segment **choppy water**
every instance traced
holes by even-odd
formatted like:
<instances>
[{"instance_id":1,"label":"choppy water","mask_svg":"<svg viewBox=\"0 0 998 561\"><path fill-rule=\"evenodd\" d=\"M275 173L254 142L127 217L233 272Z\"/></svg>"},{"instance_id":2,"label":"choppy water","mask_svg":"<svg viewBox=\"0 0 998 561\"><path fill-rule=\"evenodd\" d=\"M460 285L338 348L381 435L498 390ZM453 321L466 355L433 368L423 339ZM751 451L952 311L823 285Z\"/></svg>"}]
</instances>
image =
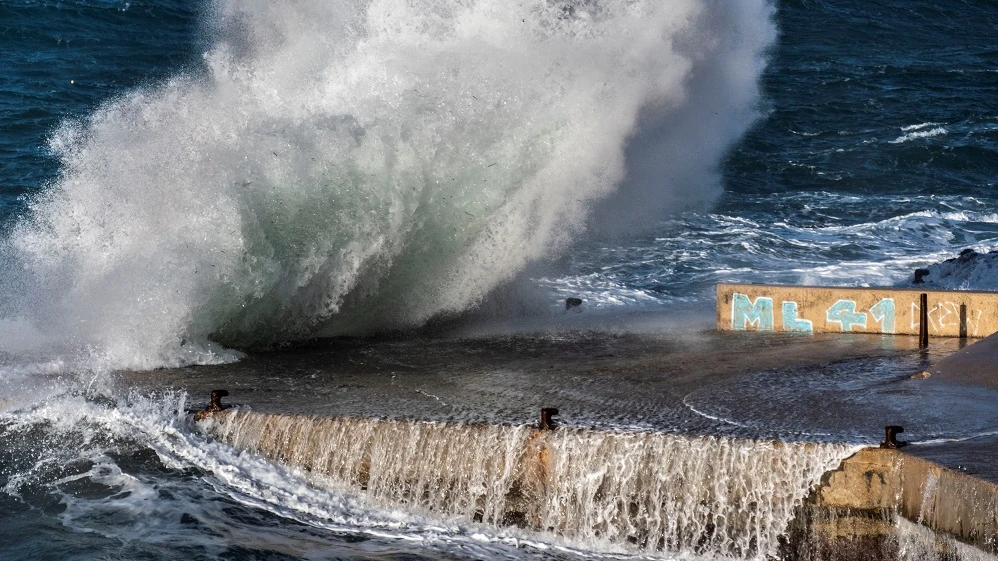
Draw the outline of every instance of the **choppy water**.
<instances>
[{"instance_id":1,"label":"choppy water","mask_svg":"<svg viewBox=\"0 0 998 561\"><path fill-rule=\"evenodd\" d=\"M305 476L199 437L182 420L187 387L200 392L213 380L276 388L261 404L293 411L277 390L346 398L326 411L356 413L365 407L365 390L407 372L416 376L394 414L512 422L537 405L522 388L544 387L548 368L587 370L586 378L560 379L549 394L575 406L575 423L664 432L871 442L865 427L901 420L923 425L922 439L964 438L986 432L993 415L986 395L914 385L898 372L917 368L923 358L895 348L864 362L787 371L766 364L732 369L719 349L739 347L695 334L712 316L714 283L726 281L867 285L905 283L913 269L969 249L998 250L998 110L997 12L984 0L923 4L895 0L679 1L608 0L228 1L17 0L0 3L0 534L0 558L71 558L570 558L600 555L591 542L564 543L367 503L354 495L318 489ZM434 338L339 342L304 360L279 352L215 370L151 368L237 361L245 351L320 335L406 330L429 324ZM676 347L694 349L684 360L707 370L649 396L641 377L667 377ZM365 383L310 366L333 350ZM462 379L462 355L494 357ZM944 412L970 407L973 426L956 424ZM584 298L583 314L563 314L565 297ZM441 408L442 389L469 401ZM454 325L473 342L446 342ZM646 356L637 350L650 341L666 350ZM987 286L990 272L960 276ZM554 335L503 335L537 328Z\"/></svg>"}]
</instances>

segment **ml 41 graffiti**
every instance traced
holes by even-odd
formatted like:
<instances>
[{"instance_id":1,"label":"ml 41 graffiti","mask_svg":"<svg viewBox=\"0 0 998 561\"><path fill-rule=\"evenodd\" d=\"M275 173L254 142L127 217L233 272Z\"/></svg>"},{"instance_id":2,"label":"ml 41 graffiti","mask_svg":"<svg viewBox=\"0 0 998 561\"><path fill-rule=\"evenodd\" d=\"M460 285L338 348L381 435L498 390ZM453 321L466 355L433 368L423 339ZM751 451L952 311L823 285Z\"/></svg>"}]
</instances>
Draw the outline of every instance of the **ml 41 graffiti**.
<instances>
[{"instance_id":1,"label":"ml 41 graffiti","mask_svg":"<svg viewBox=\"0 0 998 561\"><path fill-rule=\"evenodd\" d=\"M868 324L871 317L880 327L874 331L882 333L894 333L896 322L894 298L883 298L865 312L857 310L857 305L854 300L840 299L824 311L826 324L838 324L841 332L860 331L869 333ZM732 297L731 327L735 330L744 330L752 328L762 331L775 331L773 298L758 296L753 302L748 295L736 293ZM781 331L812 333L813 321L799 317L799 307L796 301L781 301Z\"/></svg>"}]
</instances>

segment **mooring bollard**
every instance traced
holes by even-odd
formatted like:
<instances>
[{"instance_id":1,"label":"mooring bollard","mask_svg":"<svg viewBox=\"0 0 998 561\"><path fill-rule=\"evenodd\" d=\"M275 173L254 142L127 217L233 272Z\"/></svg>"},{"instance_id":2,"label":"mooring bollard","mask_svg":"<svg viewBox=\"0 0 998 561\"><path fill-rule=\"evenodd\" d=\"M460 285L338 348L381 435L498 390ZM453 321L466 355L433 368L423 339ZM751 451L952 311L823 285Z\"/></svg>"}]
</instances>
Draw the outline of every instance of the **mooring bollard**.
<instances>
[{"instance_id":1,"label":"mooring bollard","mask_svg":"<svg viewBox=\"0 0 998 561\"><path fill-rule=\"evenodd\" d=\"M893 425L887 425L885 428L885 440L880 445L881 448L892 449L896 449L906 445L908 443L897 441L896 435L904 432L903 426Z\"/></svg>"},{"instance_id":2,"label":"mooring bollard","mask_svg":"<svg viewBox=\"0 0 998 561\"><path fill-rule=\"evenodd\" d=\"M218 389L210 391L210 397L209 404L204 410L198 411L194 416L194 420L199 421L208 417L213 413L224 410L227 407L221 403L221 398L229 395L229 391L222 389Z\"/></svg>"},{"instance_id":3,"label":"mooring bollard","mask_svg":"<svg viewBox=\"0 0 998 561\"><path fill-rule=\"evenodd\" d=\"M927 294L923 292L920 296L919 332L919 348L924 349L928 347L928 309Z\"/></svg>"},{"instance_id":4,"label":"mooring bollard","mask_svg":"<svg viewBox=\"0 0 998 561\"><path fill-rule=\"evenodd\" d=\"M559 414L558 408L542 408L538 428L542 430L553 430L556 426L556 422L552 419Z\"/></svg>"}]
</instances>

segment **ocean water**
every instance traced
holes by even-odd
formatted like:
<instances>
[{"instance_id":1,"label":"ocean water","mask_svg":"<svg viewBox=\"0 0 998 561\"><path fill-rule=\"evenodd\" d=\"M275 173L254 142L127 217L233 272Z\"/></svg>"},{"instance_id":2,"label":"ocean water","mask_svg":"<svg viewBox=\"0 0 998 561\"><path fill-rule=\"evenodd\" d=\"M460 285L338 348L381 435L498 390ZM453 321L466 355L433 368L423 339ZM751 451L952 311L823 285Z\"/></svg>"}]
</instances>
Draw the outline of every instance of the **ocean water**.
<instances>
[{"instance_id":1,"label":"ocean water","mask_svg":"<svg viewBox=\"0 0 998 561\"><path fill-rule=\"evenodd\" d=\"M311 484L307 475L203 437L183 415L218 372L230 385L278 387L319 400L348 392L345 404L325 411L376 415L398 376L468 368L474 373L453 396L412 385L397 413L461 421L513 421L536 404L519 388L541 386L547 369L602 369L638 385L616 387L592 378L562 379L553 394L589 409L574 422L618 430L868 444L863 427L907 416L925 427L924 439L970 438L995 426L991 395L914 388L898 370L918 369L921 358L887 347L870 360L820 366L821 381L771 366L678 382L647 400L639 375L665 359L640 353L649 344L707 349L740 345L696 334L712 322L714 284L724 281L872 286L909 283L914 269L972 250L998 250L998 104L998 12L985 0L925 4L894 0L678 1L613 0L6 1L0 9L0 559L378 559L565 558L646 555L626 548L485 526ZM672 549L651 555L752 556L725 546L714 550ZM348 336L300 361L300 341ZM985 270L953 280L954 289L993 285ZM970 427L953 423L944 412L969 404L977 414ZM275 410L294 411L296 401L270 396L256 400ZM442 400L503 403L502 415ZM788 402L806 411L804 429L789 427ZM338 356L354 380L317 363ZM583 298L582 314L564 314L566 297ZM818 406L844 394L846 399L825 412Z\"/></svg>"}]
</instances>

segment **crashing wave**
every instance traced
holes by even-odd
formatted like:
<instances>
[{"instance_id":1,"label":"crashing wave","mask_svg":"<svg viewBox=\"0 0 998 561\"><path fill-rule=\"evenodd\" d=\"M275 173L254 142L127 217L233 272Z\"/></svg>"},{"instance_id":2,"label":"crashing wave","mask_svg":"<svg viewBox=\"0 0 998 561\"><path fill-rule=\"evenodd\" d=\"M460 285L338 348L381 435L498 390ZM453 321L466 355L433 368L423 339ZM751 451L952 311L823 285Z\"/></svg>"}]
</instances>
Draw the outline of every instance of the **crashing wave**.
<instances>
[{"instance_id":1,"label":"crashing wave","mask_svg":"<svg viewBox=\"0 0 998 561\"><path fill-rule=\"evenodd\" d=\"M434 317L466 311L530 264L556 255L585 231L594 204L614 193L614 223L627 224L641 210L719 194L716 164L757 115L758 79L775 32L771 5L763 0L740 2L624 0L480 0L250 1L217 4L218 41L204 57L203 75L186 75L108 103L83 122L65 124L50 141L62 164L60 178L40 195L0 245L0 341L20 340L16 353L68 354L111 367L139 368L233 359L210 341L240 348L324 334L357 333L417 326Z\"/></svg>"}]
</instances>

